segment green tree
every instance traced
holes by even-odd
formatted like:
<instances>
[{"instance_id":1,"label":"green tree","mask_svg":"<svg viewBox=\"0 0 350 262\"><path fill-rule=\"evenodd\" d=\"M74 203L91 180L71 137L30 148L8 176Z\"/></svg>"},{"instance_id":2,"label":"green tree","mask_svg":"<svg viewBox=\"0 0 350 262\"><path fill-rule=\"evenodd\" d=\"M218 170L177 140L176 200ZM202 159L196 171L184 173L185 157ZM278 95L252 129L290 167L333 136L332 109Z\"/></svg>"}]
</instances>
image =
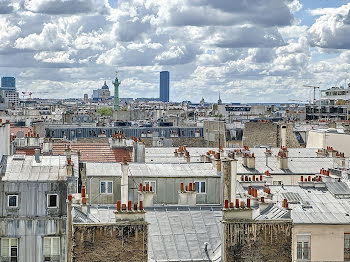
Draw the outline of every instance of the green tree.
<instances>
[{"instance_id":1,"label":"green tree","mask_svg":"<svg viewBox=\"0 0 350 262\"><path fill-rule=\"evenodd\" d=\"M102 108L98 109L98 113L102 116L111 116L113 115L113 111L112 108L106 107L100 107Z\"/></svg>"}]
</instances>

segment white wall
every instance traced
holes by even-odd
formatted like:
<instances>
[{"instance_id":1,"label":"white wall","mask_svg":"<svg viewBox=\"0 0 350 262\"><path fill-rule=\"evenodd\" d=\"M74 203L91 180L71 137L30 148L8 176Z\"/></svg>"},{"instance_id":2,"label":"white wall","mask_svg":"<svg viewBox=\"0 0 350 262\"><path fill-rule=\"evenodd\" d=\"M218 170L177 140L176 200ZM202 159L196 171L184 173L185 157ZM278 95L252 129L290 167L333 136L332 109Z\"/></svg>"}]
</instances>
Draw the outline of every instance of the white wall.
<instances>
[{"instance_id":1,"label":"white wall","mask_svg":"<svg viewBox=\"0 0 350 262\"><path fill-rule=\"evenodd\" d=\"M10 153L10 124L8 123L1 123L0 126L0 161L3 155L9 155Z\"/></svg>"},{"instance_id":2,"label":"white wall","mask_svg":"<svg viewBox=\"0 0 350 262\"><path fill-rule=\"evenodd\" d=\"M328 146L333 147L335 151L336 150L345 154L345 157L350 157L350 135L348 134L336 133L318 132L314 131L309 131L308 135L307 144L306 148L325 148Z\"/></svg>"}]
</instances>

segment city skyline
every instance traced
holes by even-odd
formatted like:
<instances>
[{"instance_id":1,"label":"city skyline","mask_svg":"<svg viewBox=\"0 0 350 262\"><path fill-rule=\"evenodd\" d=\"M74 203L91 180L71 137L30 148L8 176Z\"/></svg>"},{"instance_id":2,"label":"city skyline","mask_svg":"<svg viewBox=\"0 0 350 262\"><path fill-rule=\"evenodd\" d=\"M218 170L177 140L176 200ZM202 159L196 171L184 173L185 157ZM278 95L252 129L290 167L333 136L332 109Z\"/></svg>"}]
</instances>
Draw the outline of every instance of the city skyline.
<instances>
[{"instance_id":1,"label":"city skyline","mask_svg":"<svg viewBox=\"0 0 350 262\"><path fill-rule=\"evenodd\" d=\"M347 36L350 32L350 5L347 1L273 0L268 3L260 1L236 3L203 1L119 1L88 0L84 1L50 1L46 0L24 1L5 1L0 2L0 76L16 76L18 91L33 92L33 96L45 98L82 98L84 93L90 93L101 85L101 81L106 80L110 87L116 69L121 73L120 97L159 97L159 72L166 70L172 74L171 91L171 101L191 100L198 103L202 97L209 102L217 101L219 91L224 102L287 102L291 100L307 101L311 99L311 89L302 85L317 85L324 89L337 85L344 85L350 70L350 40Z\"/></svg>"}]
</instances>

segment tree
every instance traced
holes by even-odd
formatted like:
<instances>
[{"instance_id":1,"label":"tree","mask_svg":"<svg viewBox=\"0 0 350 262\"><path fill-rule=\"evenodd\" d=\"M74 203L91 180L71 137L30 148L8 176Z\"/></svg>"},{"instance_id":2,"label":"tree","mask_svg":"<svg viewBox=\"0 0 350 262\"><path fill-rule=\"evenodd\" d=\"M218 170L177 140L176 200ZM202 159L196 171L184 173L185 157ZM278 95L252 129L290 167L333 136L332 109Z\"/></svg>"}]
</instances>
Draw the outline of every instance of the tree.
<instances>
[{"instance_id":1,"label":"tree","mask_svg":"<svg viewBox=\"0 0 350 262\"><path fill-rule=\"evenodd\" d=\"M98 113L102 116L111 116L113 115L113 111L112 108L106 107L100 107L102 108L98 109Z\"/></svg>"}]
</instances>

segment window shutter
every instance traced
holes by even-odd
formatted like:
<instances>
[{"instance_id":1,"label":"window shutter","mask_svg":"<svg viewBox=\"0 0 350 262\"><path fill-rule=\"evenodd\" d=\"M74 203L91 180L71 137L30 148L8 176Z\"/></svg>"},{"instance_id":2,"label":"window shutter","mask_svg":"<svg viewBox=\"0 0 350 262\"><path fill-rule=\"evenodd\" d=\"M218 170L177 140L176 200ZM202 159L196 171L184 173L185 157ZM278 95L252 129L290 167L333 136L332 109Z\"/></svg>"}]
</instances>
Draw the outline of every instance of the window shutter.
<instances>
[{"instance_id":1,"label":"window shutter","mask_svg":"<svg viewBox=\"0 0 350 262\"><path fill-rule=\"evenodd\" d=\"M1 256L6 257L10 256L9 255L9 239L2 239L1 244Z\"/></svg>"},{"instance_id":2,"label":"window shutter","mask_svg":"<svg viewBox=\"0 0 350 262\"><path fill-rule=\"evenodd\" d=\"M56 256L60 254L59 250L60 246L59 243L60 239L57 237L53 238L52 239L53 243L52 250L52 255Z\"/></svg>"},{"instance_id":3,"label":"window shutter","mask_svg":"<svg viewBox=\"0 0 350 262\"><path fill-rule=\"evenodd\" d=\"M44 238L44 256L50 256L51 254L51 238Z\"/></svg>"}]
</instances>

